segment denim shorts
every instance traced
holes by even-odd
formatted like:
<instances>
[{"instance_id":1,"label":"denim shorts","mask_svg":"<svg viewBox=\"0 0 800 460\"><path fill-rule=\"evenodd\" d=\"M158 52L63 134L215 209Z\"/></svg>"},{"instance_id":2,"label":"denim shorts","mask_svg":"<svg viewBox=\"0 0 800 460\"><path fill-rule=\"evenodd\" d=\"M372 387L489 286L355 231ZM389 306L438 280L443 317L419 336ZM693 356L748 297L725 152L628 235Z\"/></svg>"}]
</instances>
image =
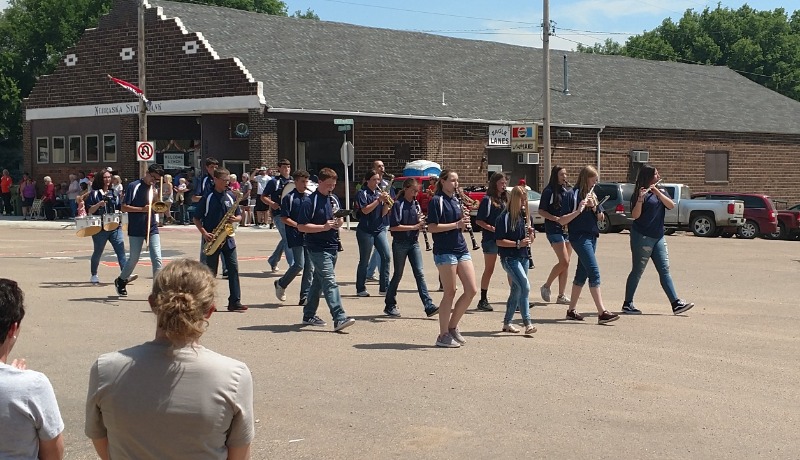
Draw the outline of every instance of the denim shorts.
<instances>
[{"instance_id":1,"label":"denim shorts","mask_svg":"<svg viewBox=\"0 0 800 460\"><path fill-rule=\"evenodd\" d=\"M434 254L434 261L436 266L443 265L456 265L460 262L465 261L472 261L471 254L467 253L462 255L454 254L444 254L438 255Z\"/></svg>"},{"instance_id":2,"label":"denim shorts","mask_svg":"<svg viewBox=\"0 0 800 460\"><path fill-rule=\"evenodd\" d=\"M498 247L496 241L497 240L489 240L485 241L482 241L482 249L484 254L492 254L497 255L498 253Z\"/></svg>"},{"instance_id":3,"label":"denim shorts","mask_svg":"<svg viewBox=\"0 0 800 460\"><path fill-rule=\"evenodd\" d=\"M568 242L569 241L568 234L555 234L547 233L547 238L548 242L552 244Z\"/></svg>"}]
</instances>

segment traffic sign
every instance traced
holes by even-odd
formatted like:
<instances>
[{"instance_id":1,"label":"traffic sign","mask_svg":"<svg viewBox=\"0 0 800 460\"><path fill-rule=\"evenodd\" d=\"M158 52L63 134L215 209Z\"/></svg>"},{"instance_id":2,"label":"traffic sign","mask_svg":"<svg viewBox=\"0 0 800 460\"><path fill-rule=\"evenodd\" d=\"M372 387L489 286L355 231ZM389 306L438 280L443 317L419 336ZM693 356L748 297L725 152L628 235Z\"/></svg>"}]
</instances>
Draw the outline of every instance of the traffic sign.
<instances>
[{"instance_id":1,"label":"traffic sign","mask_svg":"<svg viewBox=\"0 0 800 460\"><path fill-rule=\"evenodd\" d=\"M137 159L140 161L147 162L152 160L155 153L155 146L153 142L137 142L136 145Z\"/></svg>"},{"instance_id":2,"label":"traffic sign","mask_svg":"<svg viewBox=\"0 0 800 460\"><path fill-rule=\"evenodd\" d=\"M354 158L354 145L349 141L347 141L342 144L340 151L341 159L344 164L348 167L353 164Z\"/></svg>"},{"instance_id":3,"label":"traffic sign","mask_svg":"<svg viewBox=\"0 0 800 460\"><path fill-rule=\"evenodd\" d=\"M346 132L351 130L352 129L352 125L338 125L338 131L341 132Z\"/></svg>"},{"instance_id":4,"label":"traffic sign","mask_svg":"<svg viewBox=\"0 0 800 460\"><path fill-rule=\"evenodd\" d=\"M354 124L354 120L352 119L334 119L334 124L337 125L352 125Z\"/></svg>"},{"instance_id":5,"label":"traffic sign","mask_svg":"<svg viewBox=\"0 0 800 460\"><path fill-rule=\"evenodd\" d=\"M538 152L538 130L536 125L532 124L528 124L526 125L511 125L511 151L516 153L527 152Z\"/></svg>"}]
</instances>

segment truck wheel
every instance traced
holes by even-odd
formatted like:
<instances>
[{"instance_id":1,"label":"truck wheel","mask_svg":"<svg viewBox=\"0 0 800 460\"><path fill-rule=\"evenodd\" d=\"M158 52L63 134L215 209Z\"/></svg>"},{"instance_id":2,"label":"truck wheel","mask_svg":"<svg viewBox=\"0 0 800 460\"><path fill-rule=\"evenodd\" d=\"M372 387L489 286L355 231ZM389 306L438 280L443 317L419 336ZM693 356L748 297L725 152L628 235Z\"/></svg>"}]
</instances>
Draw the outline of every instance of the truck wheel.
<instances>
[{"instance_id":1,"label":"truck wheel","mask_svg":"<svg viewBox=\"0 0 800 460\"><path fill-rule=\"evenodd\" d=\"M770 239L776 240L777 239L785 240L789 239L788 236L788 232L784 223L780 222L778 224L778 231L777 231L766 236Z\"/></svg>"},{"instance_id":2,"label":"truck wheel","mask_svg":"<svg viewBox=\"0 0 800 460\"><path fill-rule=\"evenodd\" d=\"M752 220L747 219L743 226L739 228L737 235L741 238L746 239L753 239L758 236L760 232L758 224Z\"/></svg>"},{"instance_id":3,"label":"truck wheel","mask_svg":"<svg viewBox=\"0 0 800 460\"><path fill-rule=\"evenodd\" d=\"M706 214L697 214L690 220L690 228L694 235L700 237L709 237L715 234L716 226L713 216Z\"/></svg>"},{"instance_id":4,"label":"truck wheel","mask_svg":"<svg viewBox=\"0 0 800 460\"><path fill-rule=\"evenodd\" d=\"M611 226L609 221L609 217L607 213L603 213L605 219L601 220L598 219L597 223L599 232L603 234L608 234L611 230Z\"/></svg>"}]
</instances>

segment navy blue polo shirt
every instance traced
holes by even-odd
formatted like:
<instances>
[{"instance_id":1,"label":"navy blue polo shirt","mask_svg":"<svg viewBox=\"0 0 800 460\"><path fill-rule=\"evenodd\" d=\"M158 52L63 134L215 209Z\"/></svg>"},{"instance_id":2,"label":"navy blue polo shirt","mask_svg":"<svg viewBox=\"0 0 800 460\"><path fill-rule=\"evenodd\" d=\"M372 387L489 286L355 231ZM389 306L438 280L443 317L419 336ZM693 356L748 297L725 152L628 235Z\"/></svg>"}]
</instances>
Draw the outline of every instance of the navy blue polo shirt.
<instances>
[{"instance_id":1,"label":"navy blue polo shirt","mask_svg":"<svg viewBox=\"0 0 800 460\"><path fill-rule=\"evenodd\" d=\"M234 193L229 190L219 192L213 190L196 204L195 209L194 218L202 221L203 228L208 232L213 232L224 216L232 206L237 206L234 215L239 216L241 213L236 202ZM237 246L233 237L228 237L226 244L232 249Z\"/></svg>"},{"instance_id":2,"label":"navy blue polo shirt","mask_svg":"<svg viewBox=\"0 0 800 460\"><path fill-rule=\"evenodd\" d=\"M649 237L659 239L664 236L664 221L666 209L664 205L655 194L651 192L646 192L644 200L642 204L642 211L638 219L633 220L632 227L639 233Z\"/></svg>"},{"instance_id":3,"label":"navy blue polo shirt","mask_svg":"<svg viewBox=\"0 0 800 460\"><path fill-rule=\"evenodd\" d=\"M140 179L128 184L125 194L124 203L129 206L140 207L146 206L149 202L151 187L146 184ZM136 237L146 237L147 213L143 212L128 212L128 235ZM151 216L150 234L158 234L159 232L156 219Z\"/></svg>"},{"instance_id":4,"label":"navy blue polo shirt","mask_svg":"<svg viewBox=\"0 0 800 460\"><path fill-rule=\"evenodd\" d=\"M548 212L554 216L560 216L564 215L563 204L570 193L571 189L561 186L558 187L559 189L556 193L560 194L560 203L556 206L554 193L552 188L548 185L542 192L539 205L539 209ZM563 234L563 227L559 224L546 218L544 226L546 234Z\"/></svg>"},{"instance_id":5,"label":"navy blue polo shirt","mask_svg":"<svg viewBox=\"0 0 800 460\"><path fill-rule=\"evenodd\" d=\"M489 225L493 226L499 216L506 209L506 204L501 200L499 200L499 206L493 205L491 197L487 194L483 198L481 201L477 212L476 221L482 221ZM494 232L489 231L482 227L481 229L482 237L482 242L491 241L495 240Z\"/></svg>"},{"instance_id":6,"label":"navy blue polo shirt","mask_svg":"<svg viewBox=\"0 0 800 460\"><path fill-rule=\"evenodd\" d=\"M513 229L510 215L506 210L495 220L495 241L505 239L513 241L521 240L525 238L525 219L520 215L514 228ZM499 255L502 257L527 258L527 248L506 247L498 246Z\"/></svg>"},{"instance_id":7,"label":"navy blue polo shirt","mask_svg":"<svg viewBox=\"0 0 800 460\"><path fill-rule=\"evenodd\" d=\"M214 181L212 176L206 173L200 178L195 177L194 182L194 196L203 197L210 193L214 191Z\"/></svg>"},{"instance_id":8,"label":"navy blue polo shirt","mask_svg":"<svg viewBox=\"0 0 800 460\"><path fill-rule=\"evenodd\" d=\"M280 218L286 217L298 222L302 211L302 203L309 200L309 196L304 193L300 193L295 189L285 196L281 203ZM292 248L304 245L304 233L300 232L296 227L286 225L286 235L288 247Z\"/></svg>"},{"instance_id":9,"label":"navy blue polo shirt","mask_svg":"<svg viewBox=\"0 0 800 460\"><path fill-rule=\"evenodd\" d=\"M265 188L262 195L268 197L273 201L281 205L281 196L285 185L293 181L291 177L276 176L266 184ZM270 209L273 217L281 216L280 207L277 209Z\"/></svg>"},{"instance_id":10,"label":"navy blue polo shirt","mask_svg":"<svg viewBox=\"0 0 800 460\"><path fill-rule=\"evenodd\" d=\"M416 200L410 202L403 199L396 200L389 215L390 222L389 227L394 227L400 225L415 225L419 222L420 218L415 205ZM419 230L412 231L391 231L394 241L415 242L418 240Z\"/></svg>"},{"instance_id":11,"label":"navy blue polo shirt","mask_svg":"<svg viewBox=\"0 0 800 460\"><path fill-rule=\"evenodd\" d=\"M433 196L428 206L428 224L440 224L453 223L462 219L463 214L458 200L454 197L449 197L443 192L439 192ZM443 232L432 233L433 241L433 251L434 255L450 254L461 255L469 254L461 229L455 229Z\"/></svg>"},{"instance_id":12,"label":"navy blue polo shirt","mask_svg":"<svg viewBox=\"0 0 800 460\"><path fill-rule=\"evenodd\" d=\"M323 225L329 220L334 219L330 201L332 198L340 206L339 198L332 194L326 196L316 191L308 199L303 201L301 208L301 212L297 219L298 224L306 224ZM309 251L316 252L323 252L336 253L338 249L338 239L337 234L338 230L333 228L327 231L305 234L305 243Z\"/></svg>"},{"instance_id":13,"label":"navy blue polo shirt","mask_svg":"<svg viewBox=\"0 0 800 460\"><path fill-rule=\"evenodd\" d=\"M378 204L372 211L367 214L362 213L356 230L359 230L374 235L378 234L386 228L388 221L388 216L382 216L383 210L383 204ZM381 192L377 189L374 191L369 189L369 187L363 187L358 193L356 201L359 208L363 210L367 206L378 199Z\"/></svg>"},{"instance_id":14,"label":"navy blue polo shirt","mask_svg":"<svg viewBox=\"0 0 800 460\"><path fill-rule=\"evenodd\" d=\"M568 224L568 229L571 241L573 237L582 236L588 236L599 237L599 231L597 221L597 216L594 210L587 207L584 211ZM567 214L571 213L576 209L580 202L579 195L579 188L575 187L562 202L562 213ZM595 210L602 213L603 207L600 206Z\"/></svg>"},{"instance_id":15,"label":"navy blue polo shirt","mask_svg":"<svg viewBox=\"0 0 800 460\"><path fill-rule=\"evenodd\" d=\"M120 198L113 189L109 189L107 192L100 189L96 190L92 190L86 198L85 201L85 206L87 209L99 202L103 201L106 196L112 197L108 205L102 205L95 211L94 215L100 216L106 214L106 212L112 213L120 209Z\"/></svg>"}]
</instances>

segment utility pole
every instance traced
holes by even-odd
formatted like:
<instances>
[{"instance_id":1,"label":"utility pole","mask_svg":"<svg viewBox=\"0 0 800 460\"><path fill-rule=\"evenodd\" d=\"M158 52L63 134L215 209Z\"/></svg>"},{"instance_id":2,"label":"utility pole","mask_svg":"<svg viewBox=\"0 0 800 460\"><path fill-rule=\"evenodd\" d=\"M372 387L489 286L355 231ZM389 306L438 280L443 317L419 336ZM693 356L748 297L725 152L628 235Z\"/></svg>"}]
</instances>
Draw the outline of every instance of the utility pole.
<instances>
[{"instance_id":1,"label":"utility pole","mask_svg":"<svg viewBox=\"0 0 800 460\"><path fill-rule=\"evenodd\" d=\"M549 42L550 32L549 0L543 0L543 82L543 126L542 130L543 156L543 170L540 179L539 188L541 189L544 181L548 180L551 168L550 120L551 105L550 84L550 65L549 56L550 40Z\"/></svg>"},{"instance_id":2,"label":"utility pole","mask_svg":"<svg viewBox=\"0 0 800 460\"><path fill-rule=\"evenodd\" d=\"M137 54L138 58L138 85L141 90L143 95L146 95L146 86L145 33L145 9L144 0L138 0L138 50ZM148 139L147 128L147 117L146 106L143 98L139 98L139 140L146 143ZM144 177L147 171L147 163L143 161L139 161L139 177Z\"/></svg>"}]
</instances>

